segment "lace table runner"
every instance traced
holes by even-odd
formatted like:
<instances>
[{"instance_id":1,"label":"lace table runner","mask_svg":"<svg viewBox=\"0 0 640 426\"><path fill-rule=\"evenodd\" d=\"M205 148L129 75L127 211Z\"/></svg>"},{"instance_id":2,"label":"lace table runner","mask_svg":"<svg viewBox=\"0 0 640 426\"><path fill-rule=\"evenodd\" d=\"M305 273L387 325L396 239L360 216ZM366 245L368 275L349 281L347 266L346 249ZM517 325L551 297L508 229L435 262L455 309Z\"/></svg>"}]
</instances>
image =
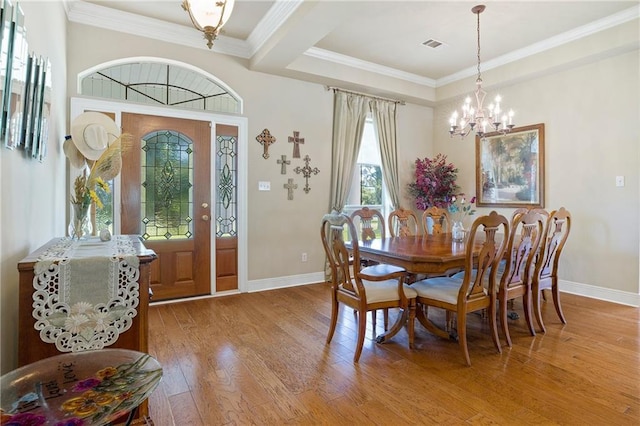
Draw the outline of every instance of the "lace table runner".
<instances>
[{"instance_id":1,"label":"lace table runner","mask_svg":"<svg viewBox=\"0 0 640 426\"><path fill-rule=\"evenodd\" d=\"M78 241L68 238L62 239L39 256L34 268L33 316L36 320L34 327L39 333L42 341L55 344L60 352L74 352L101 349L114 343L122 333L130 329L139 301L139 261L130 236L114 236L111 241L103 242L96 237Z\"/></svg>"}]
</instances>

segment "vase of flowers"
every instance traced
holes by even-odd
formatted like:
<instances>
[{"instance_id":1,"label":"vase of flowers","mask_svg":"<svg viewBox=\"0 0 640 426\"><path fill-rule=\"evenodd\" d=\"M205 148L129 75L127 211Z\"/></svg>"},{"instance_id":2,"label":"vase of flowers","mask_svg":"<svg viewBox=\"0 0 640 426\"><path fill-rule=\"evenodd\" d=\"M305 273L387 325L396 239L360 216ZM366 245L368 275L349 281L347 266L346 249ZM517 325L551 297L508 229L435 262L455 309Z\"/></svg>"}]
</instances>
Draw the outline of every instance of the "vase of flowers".
<instances>
[{"instance_id":1,"label":"vase of flowers","mask_svg":"<svg viewBox=\"0 0 640 426\"><path fill-rule=\"evenodd\" d=\"M85 167L80 175L75 178L73 192L71 196L71 220L68 228L69 236L74 239L79 239L91 235L93 228L89 214L90 206L94 203L97 209L103 208L103 201L110 191L107 181L114 179L121 170L122 163L121 156L124 149L129 147L131 143L131 135L123 134L110 145L94 163L90 170Z\"/></svg>"},{"instance_id":2,"label":"vase of flowers","mask_svg":"<svg viewBox=\"0 0 640 426\"><path fill-rule=\"evenodd\" d=\"M108 184L100 177L91 172L87 173L86 167L82 174L76 177L74 184L74 191L71 197L71 218L68 229L69 236L74 239L79 239L91 235L93 228L89 215L89 211L92 203L95 203L97 208L102 208L103 204L103 200L110 191Z\"/></svg>"},{"instance_id":3,"label":"vase of flowers","mask_svg":"<svg viewBox=\"0 0 640 426\"><path fill-rule=\"evenodd\" d=\"M446 156L442 154L438 154L433 158L416 159L415 164L415 182L408 185L408 192L414 196L417 209L424 210L433 206L443 208L447 207L451 199L458 190L456 183L458 169L453 164L446 161Z\"/></svg>"},{"instance_id":4,"label":"vase of flowers","mask_svg":"<svg viewBox=\"0 0 640 426\"><path fill-rule=\"evenodd\" d=\"M92 234L93 228L89 215L90 204L71 202L71 219L68 228L69 236L73 239L80 239Z\"/></svg>"},{"instance_id":5,"label":"vase of flowers","mask_svg":"<svg viewBox=\"0 0 640 426\"><path fill-rule=\"evenodd\" d=\"M448 212L453 223L452 228L452 239L456 242L462 242L465 238L464 219L468 216L474 215L475 211L472 206L476 200L475 195L468 203L466 200L465 194L461 193L451 197L448 207Z\"/></svg>"}]
</instances>

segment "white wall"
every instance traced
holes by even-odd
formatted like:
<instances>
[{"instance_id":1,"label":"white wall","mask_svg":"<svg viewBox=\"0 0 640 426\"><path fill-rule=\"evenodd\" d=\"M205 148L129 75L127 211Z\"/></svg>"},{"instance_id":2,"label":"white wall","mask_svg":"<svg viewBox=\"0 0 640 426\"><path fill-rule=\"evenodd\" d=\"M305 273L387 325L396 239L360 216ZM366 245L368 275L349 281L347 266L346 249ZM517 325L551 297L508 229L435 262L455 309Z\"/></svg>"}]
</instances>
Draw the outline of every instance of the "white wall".
<instances>
[{"instance_id":1,"label":"white wall","mask_svg":"<svg viewBox=\"0 0 640 426\"><path fill-rule=\"evenodd\" d=\"M55 236L64 235L66 202L65 181L65 160L61 148L67 122L66 81L66 18L61 2L20 2L24 13L30 50L51 60L53 84L51 116L49 132L48 156L43 163L25 157L23 150L10 151L0 147L0 254L0 337L1 353L0 371L4 373L16 367L17 363L18 277L17 263L29 253Z\"/></svg>"}]
</instances>

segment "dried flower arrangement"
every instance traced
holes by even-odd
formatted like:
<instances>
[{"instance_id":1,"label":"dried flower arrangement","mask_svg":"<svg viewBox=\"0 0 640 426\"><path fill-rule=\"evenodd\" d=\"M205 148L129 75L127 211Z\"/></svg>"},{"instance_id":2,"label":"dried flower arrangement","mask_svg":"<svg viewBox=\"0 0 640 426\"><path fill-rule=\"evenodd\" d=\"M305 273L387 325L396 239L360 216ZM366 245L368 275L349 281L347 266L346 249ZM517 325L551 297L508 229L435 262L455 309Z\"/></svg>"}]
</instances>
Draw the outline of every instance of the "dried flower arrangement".
<instances>
[{"instance_id":1,"label":"dried flower arrangement","mask_svg":"<svg viewBox=\"0 0 640 426\"><path fill-rule=\"evenodd\" d=\"M453 164L446 161L446 156L442 154L437 154L433 159L427 158L415 160L415 182L408 185L408 190L415 198L416 207L420 210L425 210L432 206L446 208L459 189L456 183L458 169Z\"/></svg>"}]
</instances>

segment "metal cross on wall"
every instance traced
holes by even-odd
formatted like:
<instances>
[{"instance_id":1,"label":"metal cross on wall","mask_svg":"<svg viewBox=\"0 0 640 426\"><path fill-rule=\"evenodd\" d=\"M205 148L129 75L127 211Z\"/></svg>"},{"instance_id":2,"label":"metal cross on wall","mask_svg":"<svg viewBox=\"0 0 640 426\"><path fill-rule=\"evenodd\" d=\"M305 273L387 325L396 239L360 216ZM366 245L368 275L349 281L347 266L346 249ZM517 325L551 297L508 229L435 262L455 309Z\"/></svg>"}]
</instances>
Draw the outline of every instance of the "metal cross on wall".
<instances>
[{"instance_id":1,"label":"metal cross on wall","mask_svg":"<svg viewBox=\"0 0 640 426\"><path fill-rule=\"evenodd\" d=\"M311 159L307 154L304 158L305 166L301 168L302 167L297 167L294 169L295 173L300 174L301 172L306 181L304 189L305 193L309 193L310 189L308 181L311 176L311 172L316 175L321 171L316 167L312 169L309 165Z\"/></svg>"},{"instance_id":2,"label":"metal cross on wall","mask_svg":"<svg viewBox=\"0 0 640 426\"><path fill-rule=\"evenodd\" d=\"M293 190L298 188L298 185L293 183L293 178L289 178L288 181L288 183L283 185L284 188L288 190L288 200L293 200Z\"/></svg>"},{"instance_id":3,"label":"metal cross on wall","mask_svg":"<svg viewBox=\"0 0 640 426\"><path fill-rule=\"evenodd\" d=\"M281 164L281 174L286 174L286 166L291 164L291 162L290 160L286 160L286 155L281 155L281 159L279 160L277 160L277 164Z\"/></svg>"},{"instance_id":4,"label":"metal cross on wall","mask_svg":"<svg viewBox=\"0 0 640 426\"><path fill-rule=\"evenodd\" d=\"M293 153L292 157L295 158L301 158L300 155L300 149L299 144L304 144L304 138L300 138L299 135L300 131L293 131L293 136L289 136L288 138L288 142L294 144Z\"/></svg>"},{"instance_id":5,"label":"metal cross on wall","mask_svg":"<svg viewBox=\"0 0 640 426\"><path fill-rule=\"evenodd\" d=\"M269 157L268 149L270 145L276 142L276 137L271 135L268 129L264 129L256 138L257 141L263 145L263 155L262 155L264 159L268 159Z\"/></svg>"}]
</instances>

